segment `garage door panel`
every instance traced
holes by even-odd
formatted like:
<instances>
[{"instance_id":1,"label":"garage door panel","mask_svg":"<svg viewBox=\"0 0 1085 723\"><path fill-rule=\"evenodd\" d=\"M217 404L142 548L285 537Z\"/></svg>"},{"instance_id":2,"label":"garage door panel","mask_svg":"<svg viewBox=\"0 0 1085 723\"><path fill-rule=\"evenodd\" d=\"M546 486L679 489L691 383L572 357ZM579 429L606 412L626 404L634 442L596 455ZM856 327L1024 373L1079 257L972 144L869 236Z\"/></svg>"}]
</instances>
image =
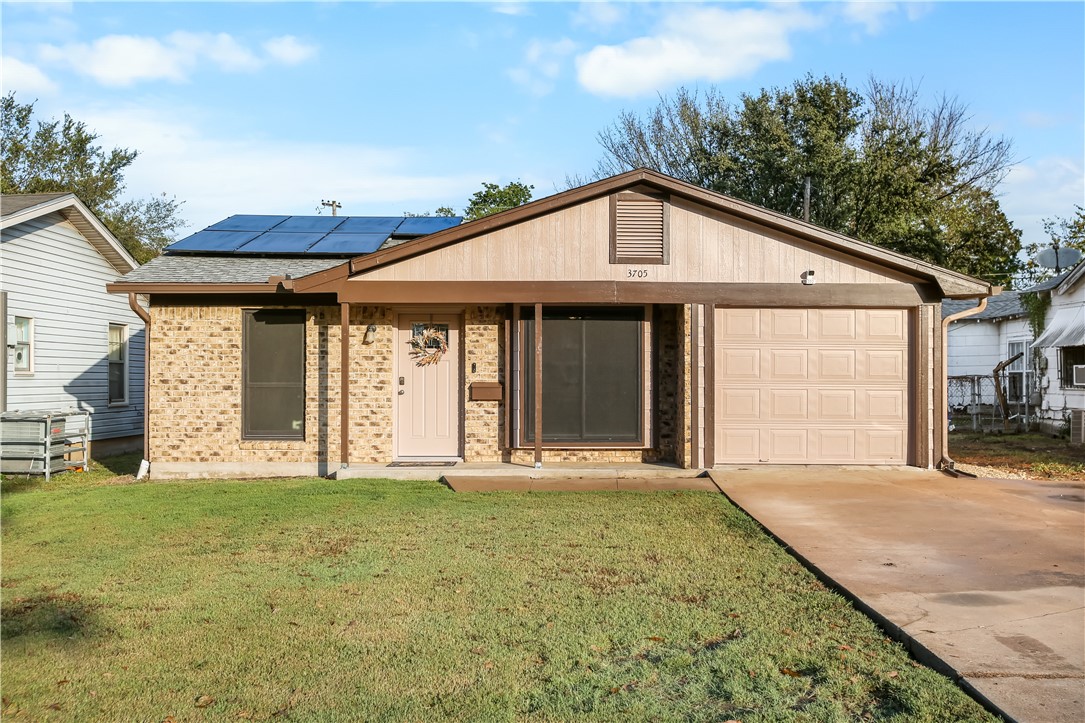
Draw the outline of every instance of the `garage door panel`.
<instances>
[{"instance_id":1,"label":"garage door panel","mask_svg":"<svg viewBox=\"0 0 1085 723\"><path fill-rule=\"evenodd\" d=\"M909 369L910 359L908 311L873 309L717 309L716 365L716 460L720 462L907 464L910 422Z\"/></svg>"}]
</instances>

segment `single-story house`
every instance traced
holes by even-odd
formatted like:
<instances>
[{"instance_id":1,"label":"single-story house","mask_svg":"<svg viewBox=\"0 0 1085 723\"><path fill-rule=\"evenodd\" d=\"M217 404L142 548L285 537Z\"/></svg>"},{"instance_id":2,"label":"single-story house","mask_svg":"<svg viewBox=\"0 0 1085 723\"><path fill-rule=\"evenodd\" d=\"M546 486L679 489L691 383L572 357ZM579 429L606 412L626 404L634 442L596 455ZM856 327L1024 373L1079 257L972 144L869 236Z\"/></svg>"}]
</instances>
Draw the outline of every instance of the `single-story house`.
<instances>
[{"instance_id":1,"label":"single-story house","mask_svg":"<svg viewBox=\"0 0 1085 723\"><path fill-rule=\"evenodd\" d=\"M998 291L987 283L641 168L484 218L439 229L423 220L352 217L234 216L171 246L166 254L109 285L110 292L150 297L149 456L152 477L334 473L344 467L409 459L546 465L555 462L667 462L690 468L762 463L911 465L930 469L946 459L942 299L981 299ZM401 243L412 221L419 236Z\"/></svg>"},{"instance_id":2,"label":"single-story house","mask_svg":"<svg viewBox=\"0 0 1085 723\"><path fill-rule=\"evenodd\" d=\"M1035 391L1035 381L1033 377L1031 347L1033 335L1026 311L1021 301L1020 292L1007 291L989 299L986 308L980 312L949 324L947 342L947 368L950 379L966 377L986 377L991 381L978 387L978 402L993 405L997 403L993 383L993 370L1002 362L1021 354L1019 358L1000 372L1007 400L1016 403L1023 403L1025 396ZM974 306L974 302L945 300L942 305L942 314L944 318ZM964 402L972 401L970 395L965 395ZM951 392L951 405L962 400L954 400Z\"/></svg>"},{"instance_id":3,"label":"single-story house","mask_svg":"<svg viewBox=\"0 0 1085 723\"><path fill-rule=\"evenodd\" d=\"M1085 367L1085 259L1070 269L1049 280L1029 288L1026 292L1036 293L1049 300L1042 332L1031 344L1042 352L1038 360L1038 385L1041 399L1040 406L1042 419L1056 428L1068 423L1072 413L1085 411L1085 370L1079 372L1075 381L1074 367Z\"/></svg>"},{"instance_id":4,"label":"single-story house","mask_svg":"<svg viewBox=\"0 0 1085 723\"><path fill-rule=\"evenodd\" d=\"M0 411L27 412L77 409L91 413L91 438L96 456L142 448L144 389L143 322L125 298L107 293L105 285L139 266L103 223L73 193L3 194L0 201L0 311L4 367L0 377Z\"/></svg>"}]
</instances>

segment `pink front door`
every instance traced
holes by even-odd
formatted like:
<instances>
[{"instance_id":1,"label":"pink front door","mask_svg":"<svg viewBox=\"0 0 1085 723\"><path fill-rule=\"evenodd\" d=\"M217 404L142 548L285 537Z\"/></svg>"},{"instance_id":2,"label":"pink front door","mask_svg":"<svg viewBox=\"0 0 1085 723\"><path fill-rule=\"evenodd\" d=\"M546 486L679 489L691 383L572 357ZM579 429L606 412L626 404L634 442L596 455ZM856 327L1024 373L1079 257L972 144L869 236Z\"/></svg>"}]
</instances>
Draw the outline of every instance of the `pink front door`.
<instances>
[{"instance_id":1,"label":"pink front door","mask_svg":"<svg viewBox=\"0 0 1085 723\"><path fill-rule=\"evenodd\" d=\"M460 324L458 315L415 313L402 313L398 315L396 348L397 370L395 385L397 415L395 432L397 457L458 457L460 452L460 353ZM429 330L432 334L425 355L412 355L411 340ZM444 338L448 351L442 351L440 343L431 339L434 333Z\"/></svg>"}]
</instances>

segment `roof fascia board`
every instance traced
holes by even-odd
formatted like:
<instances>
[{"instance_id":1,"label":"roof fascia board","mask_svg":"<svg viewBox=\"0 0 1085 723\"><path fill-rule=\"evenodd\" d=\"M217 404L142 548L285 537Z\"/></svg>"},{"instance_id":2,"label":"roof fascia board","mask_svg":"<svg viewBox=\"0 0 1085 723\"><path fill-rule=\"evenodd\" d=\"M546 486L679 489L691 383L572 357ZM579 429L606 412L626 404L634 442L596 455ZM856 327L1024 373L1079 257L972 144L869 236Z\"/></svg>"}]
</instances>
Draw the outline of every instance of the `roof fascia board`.
<instances>
[{"instance_id":1,"label":"roof fascia board","mask_svg":"<svg viewBox=\"0 0 1085 723\"><path fill-rule=\"evenodd\" d=\"M148 282L122 282L107 283L106 288L108 293L121 294L135 293L140 294L195 294L199 295L214 294L248 294L252 293L267 294L280 293L280 285L267 283L206 283Z\"/></svg>"},{"instance_id":2,"label":"roof fascia board","mask_svg":"<svg viewBox=\"0 0 1085 723\"><path fill-rule=\"evenodd\" d=\"M101 221L75 194L71 193L24 209L4 217L0 223L0 228L6 229L32 220L50 213L59 212L84 236L119 273L127 273L137 267L138 263Z\"/></svg>"},{"instance_id":3,"label":"roof fascia board","mask_svg":"<svg viewBox=\"0 0 1085 723\"><path fill-rule=\"evenodd\" d=\"M1085 259L1078 262L1077 266L1057 288L1058 293L1061 295L1067 294L1080 282L1085 279Z\"/></svg>"},{"instance_id":4,"label":"roof fascia board","mask_svg":"<svg viewBox=\"0 0 1085 723\"><path fill-rule=\"evenodd\" d=\"M992 286L984 281L820 228L773 211L716 193L647 169L638 169L554 195L537 201L381 251L352 259L349 263L350 276L367 271L468 239L569 206L603 196L623 188L643 183L665 192L795 236L801 239L840 251L898 271L936 281L942 289L946 298L966 299L987 296L992 293Z\"/></svg>"}]
</instances>

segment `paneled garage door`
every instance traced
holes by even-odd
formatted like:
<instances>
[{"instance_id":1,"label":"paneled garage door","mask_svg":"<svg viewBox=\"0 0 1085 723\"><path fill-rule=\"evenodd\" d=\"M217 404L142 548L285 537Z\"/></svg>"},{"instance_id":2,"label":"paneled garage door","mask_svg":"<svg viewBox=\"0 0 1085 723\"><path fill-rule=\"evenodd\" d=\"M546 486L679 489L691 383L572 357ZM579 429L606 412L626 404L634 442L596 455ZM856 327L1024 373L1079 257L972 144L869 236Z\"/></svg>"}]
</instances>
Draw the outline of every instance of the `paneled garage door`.
<instances>
[{"instance_id":1,"label":"paneled garage door","mask_svg":"<svg viewBox=\"0 0 1085 723\"><path fill-rule=\"evenodd\" d=\"M715 458L717 463L876 464L908 464L910 417L909 381L910 365L908 310L900 309L758 309L730 308L716 310L715 373Z\"/></svg>"}]
</instances>

